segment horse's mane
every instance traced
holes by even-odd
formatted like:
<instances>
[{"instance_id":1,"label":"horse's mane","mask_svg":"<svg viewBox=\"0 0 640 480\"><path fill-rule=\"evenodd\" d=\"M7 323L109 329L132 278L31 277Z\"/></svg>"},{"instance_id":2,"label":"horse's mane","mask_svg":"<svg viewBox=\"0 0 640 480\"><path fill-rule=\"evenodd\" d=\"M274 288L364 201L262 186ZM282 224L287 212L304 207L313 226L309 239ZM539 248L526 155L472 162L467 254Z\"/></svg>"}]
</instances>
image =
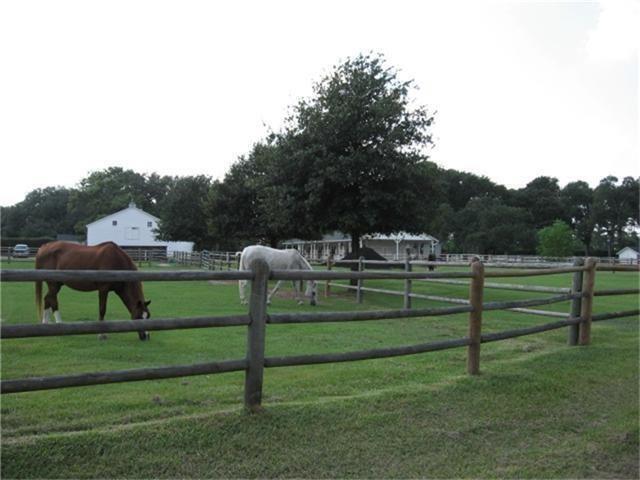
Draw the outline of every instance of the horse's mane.
<instances>
[{"instance_id":1,"label":"horse's mane","mask_svg":"<svg viewBox=\"0 0 640 480\"><path fill-rule=\"evenodd\" d=\"M295 251L298 253L298 257L302 264L304 266L309 270L313 270L312 266L310 264L304 256L297 250Z\"/></svg>"}]
</instances>

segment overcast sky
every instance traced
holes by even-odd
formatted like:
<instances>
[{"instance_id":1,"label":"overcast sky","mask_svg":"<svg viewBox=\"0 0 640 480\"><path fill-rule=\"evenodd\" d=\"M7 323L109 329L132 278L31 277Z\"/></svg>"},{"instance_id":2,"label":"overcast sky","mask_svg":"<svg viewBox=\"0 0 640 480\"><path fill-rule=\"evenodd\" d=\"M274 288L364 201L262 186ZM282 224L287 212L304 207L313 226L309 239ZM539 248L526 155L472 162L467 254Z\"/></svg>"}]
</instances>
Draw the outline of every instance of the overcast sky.
<instances>
[{"instance_id":1,"label":"overcast sky","mask_svg":"<svg viewBox=\"0 0 640 480\"><path fill-rule=\"evenodd\" d=\"M113 166L170 175L204 174L220 179L239 155L244 154L271 129L278 130L289 106L311 93L312 85L344 58L368 51L383 53L390 64L400 69L402 79L414 79L419 88L414 100L437 112L433 131L437 144L428 153L437 164L483 175L515 189L542 175L558 177L561 185L580 179L595 185L604 175L640 176L638 106L639 1L582 2L322 1L74 1L2 1L0 12L0 205L14 204L35 188L58 185L72 187L91 171Z\"/></svg>"}]
</instances>

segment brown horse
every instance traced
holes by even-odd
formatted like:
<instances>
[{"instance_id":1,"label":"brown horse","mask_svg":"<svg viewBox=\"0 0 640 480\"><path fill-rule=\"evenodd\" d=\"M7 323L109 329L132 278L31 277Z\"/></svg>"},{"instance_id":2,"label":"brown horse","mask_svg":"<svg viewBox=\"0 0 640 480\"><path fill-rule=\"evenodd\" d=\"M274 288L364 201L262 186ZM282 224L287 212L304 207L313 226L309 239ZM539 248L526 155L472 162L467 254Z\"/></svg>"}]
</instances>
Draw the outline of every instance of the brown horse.
<instances>
[{"instance_id":1,"label":"brown horse","mask_svg":"<svg viewBox=\"0 0 640 480\"><path fill-rule=\"evenodd\" d=\"M126 252L113 242L105 242L95 246L88 246L62 241L54 241L41 246L38 251L35 259L36 269L69 270L137 270L136 266ZM108 293L112 290L119 296L131 315L131 319L145 319L151 317L148 308L150 301L145 301L141 282L92 282L88 281L56 282L47 281L48 291L45 297L44 313L42 307L42 281L37 281L36 286L36 305L39 317L44 324L50 321L52 311L56 322L62 322L58 304L57 295L63 285L79 291L99 291L99 320L103 321L105 317ZM149 333L145 331L138 331L140 340L146 340L150 338ZM105 339L106 335L102 334L98 338Z\"/></svg>"}]
</instances>

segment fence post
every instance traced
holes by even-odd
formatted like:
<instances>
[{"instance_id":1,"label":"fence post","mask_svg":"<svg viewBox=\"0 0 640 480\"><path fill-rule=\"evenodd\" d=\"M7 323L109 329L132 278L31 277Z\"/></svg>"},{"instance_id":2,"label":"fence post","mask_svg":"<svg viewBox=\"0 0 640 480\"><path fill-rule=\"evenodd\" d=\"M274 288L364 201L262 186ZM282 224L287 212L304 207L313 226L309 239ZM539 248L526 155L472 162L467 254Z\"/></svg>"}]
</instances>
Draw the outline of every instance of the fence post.
<instances>
[{"instance_id":1,"label":"fence post","mask_svg":"<svg viewBox=\"0 0 640 480\"><path fill-rule=\"evenodd\" d=\"M411 294L412 283L410 279L405 279L404 284L404 309L411 309L411 298L410 294ZM410 251L407 247L404 269L407 273L412 271L412 266L410 262L410 257L409 255Z\"/></svg>"},{"instance_id":2,"label":"fence post","mask_svg":"<svg viewBox=\"0 0 640 480\"><path fill-rule=\"evenodd\" d=\"M579 333L579 324L569 325L568 336L568 345L573 346L578 345ZM571 293L578 293L582 292L583 276L583 271L574 272ZM574 298L571 304L570 317L575 318L579 317L581 314L582 297L578 298ZM584 259L579 258L574 261L574 266L584 266Z\"/></svg>"},{"instance_id":3,"label":"fence post","mask_svg":"<svg viewBox=\"0 0 640 480\"><path fill-rule=\"evenodd\" d=\"M326 281L325 288L325 297L329 297L330 295L330 289L331 283L329 279ZM332 264L333 258L331 254L327 257L327 270L330 271L332 270Z\"/></svg>"},{"instance_id":4,"label":"fence post","mask_svg":"<svg viewBox=\"0 0 640 480\"><path fill-rule=\"evenodd\" d=\"M579 336L579 345L588 345L591 340L591 328L592 318L593 300L595 280L597 259L591 257L586 259L584 276L582 288L583 295L581 309L582 322L580 323Z\"/></svg>"},{"instance_id":5,"label":"fence post","mask_svg":"<svg viewBox=\"0 0 640 480\"><path fill-rule=\"evenodd\" d=\"M231 269L230 257L229 252L226 252L226 259L227 267L227 271L230 271ZM222 271L222 268L221 269Z\"/></svg>"},{"instance_id":6,"label":"fence post","mask_svg":"<svg viewBox=\"0 0 640 480\"><path fill-rule=\"evenodd\" d=\"M363 285L363 281L360 277L357 281L356 299L357 303L362 303L363 299L363 293L362 289ZM358 271L361 272L364 270L364 257L360 255L358 262Z\"/></svg>"},{"instance_id":7,"label":"fence post","mask_svg":"<svg viewBox=\"0 0 640 480\"><path fill-rule=\"evenodd\" d=\"M477 256L472 260L471 267L473 276L471 280L469 294L470 305L474 308L469 314L469 337L470 343L468 347L467 369L468 374L475 375L479 374L480 356L481 332L483 301L484 279L484 265Z\"/></svg>"},{"instance_id":8,"label":"fence post","mask_svg":"<svg viewBox=\"0 0 640 480\"><path fill-rule=\"evenodd\" d=\"M249 304L249 311L250 323L248 327L247 344L247 368L245 372L245 408L251 412L257 412L261 410L262 389L263 381L266 326L266 318L269 267L264 259L256 259L250 266L255 278L251 281L251 290Z\"/></svg>"}]
</instances>

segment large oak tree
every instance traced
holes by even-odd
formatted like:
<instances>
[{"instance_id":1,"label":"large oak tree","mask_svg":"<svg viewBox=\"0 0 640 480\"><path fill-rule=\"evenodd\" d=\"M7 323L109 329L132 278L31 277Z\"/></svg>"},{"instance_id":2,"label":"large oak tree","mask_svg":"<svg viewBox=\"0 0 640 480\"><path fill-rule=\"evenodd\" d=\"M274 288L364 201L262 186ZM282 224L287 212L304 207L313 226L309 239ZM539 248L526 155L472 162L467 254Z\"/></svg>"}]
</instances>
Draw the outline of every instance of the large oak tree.
<instances>
[{"instance_id":1,"label":"large oak tree","mask_svg":"<svg viewBox=\"0 0 640 480\"><path fill-rule=\"evenodd\" d=\"M428 130L434 119L423 106L413 106L410 93L414 87L413 82L400 80L397 70L387 65L381 55L359 55L338 65L315 85L313 95L294 106L286 130L280 137L280 145L286 153L282 157L288 165L284 169L288 175L288 196L302 225L324 231L339 230L351 234L353 250L358 252L360 236L367 233L390 233L401 230L417 232L424 228L424 210L432 206L425 200L429 192L421 191L422 181L417 166L426 160L424 148L433 141Z\"/></svg>"}]
</instances>

